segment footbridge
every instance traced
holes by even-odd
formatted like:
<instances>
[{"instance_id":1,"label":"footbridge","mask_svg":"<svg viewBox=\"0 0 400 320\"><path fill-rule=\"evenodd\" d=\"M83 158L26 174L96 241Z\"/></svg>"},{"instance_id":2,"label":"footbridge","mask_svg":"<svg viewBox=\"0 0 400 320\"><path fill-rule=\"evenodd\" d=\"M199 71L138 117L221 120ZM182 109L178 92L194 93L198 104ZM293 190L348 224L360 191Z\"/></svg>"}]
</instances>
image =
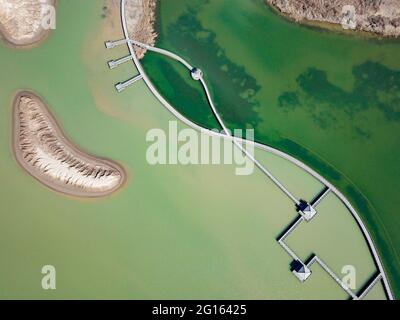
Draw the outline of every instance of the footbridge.
<instances>
[{"instance_id":1,"label":"footbridge","mask_svg":"<svg viewBox=\"0 0 400 320\"><path fill-rule=\"evenodd\" d=\"M311 268L312 264L317 263L337 282L349 295L353 300L357 300L359 299L355 293L335 274L327 265L322 259L315 255L310 261L307 265L308 268Z\"/></svg>"},{"instance_id":2,"label":"footbridge","mask_svg":"<svg viewBox=\"0 0 400 320\"><path fill-rule=\"evenodd\" d=\"M251 144L280 156L293 163L307 172L323 183L326 187L317 197L313 199L311 204L307 204L307 210L314 210L326 196L330 192L334 192L337 197L342 201L349 210L357 222L366 238L379 270L378 275L372 280L367 288L358 297L348 288L344 285L336 274L316 255L306 264L300 260L293 250L288 247L284 241L300 224L303 221L307 221L304 214L300 213L289 229L277 240L282 246L294 259L299 261L306 267L310 267L315 262L319 263L322 267L347 292L354 299L363 298L374 286L381 279L389 299L394 299L384 269L377 251L371 238L366 228L358 214L343 194L324 178L300 161L280 151L268 146L236 137L232 136L230 132L225 125L214 104L207 85L203 78L201 70L194 67L180 56L172 52L130 39L127 24L125 8L126 0L121 0L121 20L125 39L106 42L106 47L110 49L123 44L127 45L132 59L127 57L121 59L120 63L116 62L117 65L132 60L139 73L138 76L127 81L127 83L134 83L133 79L140 76L145 82L149 89L160 102L175 116L189 126L199 130L204 130L211 135L218 136L222 138L231 140L267 177L295 203L297 208L305 202L296 198L271 172L255 159L254 155L248 152L242 145ZM223 133L219 133L200 127L186 118L181 114L168 102L164 98L156 89L147 75L139 61L134 50L134 46L136 46L164 55L177 61L184 65L192 74L193 79L200 81L205 92L210 106L216 118L223 129Z\"/></svg>"},{"instance_id":3,"label":"footbridge","mask_svg":"<svg viewBox=\"0 0 400 320\"><path fill-rule=\"evenodd\" d=\"M232 138L232 142L267 176L272 180L274 184L288 196L297 206L300 202L278 179L264 166L243 146L242 142L232 135L230 131L226 126L215 106L211 97L209 89L204 79L202 74L200 72L199 76L199 80L206 94L207 99L212 111L223 130L224 134ZM131 39L124 40L120 40L113 42L107 42L106 45L107 48L113 48L117 45L130 42L129 43L147 50L155 52L163 55L173 59L179 62L187 68L191 73L195 68L191 64L181 57L172 52L167 50L154 47Z\"/></svg>"},{"instance_id":4,"label":"footbridge","mask_svg":"<svg viewBox=\"0 0 400 320\"><path fill-rule=\"evenodd\" d=\"M121 82L115 85L116 88L118 92L121 92L131 85L138 81L142 79L142 75L138 75L126 81L121 83Z\"/></svg>"}]
</instances>

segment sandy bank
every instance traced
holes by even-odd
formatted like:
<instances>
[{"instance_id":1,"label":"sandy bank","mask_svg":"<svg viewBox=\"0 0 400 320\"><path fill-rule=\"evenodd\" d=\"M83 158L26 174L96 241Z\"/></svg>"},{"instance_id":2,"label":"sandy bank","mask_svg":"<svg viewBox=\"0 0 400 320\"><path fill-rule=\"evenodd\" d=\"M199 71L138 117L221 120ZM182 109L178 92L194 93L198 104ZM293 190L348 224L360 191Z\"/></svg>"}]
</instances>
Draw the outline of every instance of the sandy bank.
<instances>
[{"instance_id":1,"label":"sandy bank","mask_svg":"<svg viewBox=\"0 0 400 320\"><path fill-rule=\"evenodd\" d=\"M126 2L126 6L127 24L130 37L131 38L143 43L150 44L148 45L154 46L157 37L157 33L155 31L155 24L156 12L157 0L130 0ZM143 59L146 50L142 48L135 47L135 52L139 59Z\"/></svg>"},{"instance_id":2,"label":"sandy bank","mask_svg":"<svg viewBox=\"0 0 400 320\"><path fill-rule=\"evenodd\" d=\"M0 0L0 37L4 39L7 44L13 47L20 48L29 48L38 45L47 39L51 31L51 25L55 20L55 12L56 0Z\"/></svg>"},{"instance_id":3,"label":"sandy bank","mask_svg":"<svg viewBox=\"0 0 400 320\"><path fill-rule=\"evenodd\" d=\"M19 164L31 175L39 181L54 190L70 195L81 197L100 197L108 195L119 189L124 183L126 175L122 167L112 161L92 156L81 150L66 138L60 127L41 98L32 92L24 91L16 95L13 105L13 130L12 134L14 155Z\"/></svg>"},{"instance_id":4,"label":"sandy bank","mask_svg":"<svg viewBox=\"0 0 400 320\"><path fill-rule=\"evenodd\" d=\"M362 0L266 0L267 3L287 16L294 21L302 23L312 22L332 24L336 25L343 30L350 30L370 32L379 35L389 37L396 37L400 36L400 5L399 0L372 0L368 1ZM323 27L323 24L318 25Z\"/></svg>"}]
</instances>

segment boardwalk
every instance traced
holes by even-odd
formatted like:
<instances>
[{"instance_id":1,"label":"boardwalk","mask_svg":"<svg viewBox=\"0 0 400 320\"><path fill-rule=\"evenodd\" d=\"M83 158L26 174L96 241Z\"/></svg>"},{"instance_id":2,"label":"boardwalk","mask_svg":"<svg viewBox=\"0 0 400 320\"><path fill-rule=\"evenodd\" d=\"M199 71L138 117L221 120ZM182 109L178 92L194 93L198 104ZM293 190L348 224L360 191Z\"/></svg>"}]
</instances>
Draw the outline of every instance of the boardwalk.
<instances>
[{"instance_id":1,"label":"boardwalk","mask_svg":"<svg viewBox=\"0 0 400 320\"><path fill-rule=\"evenodd\" d=\"M108 65L110 69L113 69L117 67L122 64L131 60L133 60L133 58L130 54L129 56L127 56L117 60L112 60L108 62Z\"/></svg>"},{"instance_id":2,"label":"boardwalk","mask_svg":"<svg viewBox=\"0 0 400 320\"><path fill-rule=\"evenodd\" d=\"M278 242L283 242L299 225L304 219L300 214L290 226L286 232L278 239Z\"/></svg>"},{"instance_id":3,"label":"boardwalk","mask_svg":"<svg viewBox=\"0 0 400 320\"><path fill-rule=\"evenodd\" d=\"M358 300L363 299L376 284L379 280L383 279L383 274L380 272L374 277L370 280L368 285L362 293L358 296L336 275L320 257L314 254L310 260L306 265L297 255L285 242L286 238L290 236L299 226L305 219L301 214L292 222L284 233L278 238L278 242L282 247L291 257L294 261L300 263L310 269L314 263L318 263L340 286L353 300ZM326 187L311 201L315 207L323 200L330 191L330 188Z\"/></svg>"},{"instance_id":4,"label":"boardwalk","mask_svg":"<svg viewBox=\"0 0 400 320\"><path fill-rule=\"evenodd\" d=\"M121 18L125 39L114 42L107 42L105 47L110 48L121 44L126 43L136 67L149 89L158 100L174 115L184 123L191 127L202 131L214 136L219 136L225 139L229 139L243 151L243 144L249 143L269 152L271 152L288 160L295 164L319 180L340 198L349 210L359 225L365 237L372 252L379 269L379 274L382 278L385 290L390 300L393 299L392 292L379 256L374 244L366 228L358 214L343 194L325 179L303 163L296 159L274 148L261 144L230 136L225 126L222 126L225 132L222 134L200 127L186 118L181 114L170 104L164 99L154 86L141 65L135 54L132 41L129 37L126 18L125 8L126 0L121 0ZM292 200L297 206L300 202L266 169L251 155L250 159ZM189 63L177 55L166 50L152 47L147 45L136 42L136 45L142 46L143 44L149 50L168 56L184 64L190 71L194 69ZM223 122L214 106L207 86L202 77L201 80L211 107L217 118ZM322 198L316 203L318 206Z\"/></svg>"},{"instance_id":5,"label":"boardwalk","mask_svg":"<svg viewBox=\"0 0 400 320\"><path fill-rule=\"evenodd\" d=\"M223 129L224 134L232 138L232 142L266 175L273 181L275 185L285 193L297 206L300 202L278 179L264 166L243 146L243 144L234 137L226 126L218 112L214 104L212 99L207 85L202 76L200 74L199 79L205 92L210 106L218 122ZM184 65L190 72L195 69L186 60L175 54L167 50L156 48L151 46L134 40L129 39L124 41L120 40L114 42L106 41L106 48L113 48L117 45L120 45L124 43L128 43L145 49L151 51L164 55L177 61ZM117 86L122 87L119 83ZM125 85L122 90L126 88Z\"/></svg>"},{"instance_id":6,"label":"boardwalk","mask_svg":"<svg viewBox=\"0 0 400 320\"><path fill-rule=\"evenodd\" d=\"M358 297L348 288L346 284L344 284L341 280L318 256L314 255L310 261L306 264L302 261L290 247L284 242L286 239L304 220L303 216L299 216L289 227L287 230L278 240L279 243L283 248L291 257L293 260L298 262L310 269L313 264L317 263L337 282L340 286L342 288L354 299L358 299Z\"/></svg>"}]
</instances>

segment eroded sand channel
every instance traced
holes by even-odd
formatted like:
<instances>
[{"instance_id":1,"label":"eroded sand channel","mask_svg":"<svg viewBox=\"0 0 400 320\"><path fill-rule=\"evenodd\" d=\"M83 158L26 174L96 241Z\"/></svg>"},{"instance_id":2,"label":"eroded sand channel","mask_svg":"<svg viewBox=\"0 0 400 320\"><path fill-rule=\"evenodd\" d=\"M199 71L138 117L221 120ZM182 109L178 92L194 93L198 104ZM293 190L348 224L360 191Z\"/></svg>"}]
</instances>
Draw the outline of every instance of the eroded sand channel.
<instances>
[{"instance_id":1,"label":"eroded sand channel","mask_svg":"<svg viewBox=\"0 0 400 320\"><path fill-rule=\"evenodd\" d=\"M14 154L18 162L28 173L47 186L57 191L70 195L82 197L99 197L108 195L114 192L122 186L126 176L122 167L114 162L90 155L80 150L67 139L43 100L32 92L24 91L16 95L13 105L13 148Z\"/></svg>"}]
</instances>

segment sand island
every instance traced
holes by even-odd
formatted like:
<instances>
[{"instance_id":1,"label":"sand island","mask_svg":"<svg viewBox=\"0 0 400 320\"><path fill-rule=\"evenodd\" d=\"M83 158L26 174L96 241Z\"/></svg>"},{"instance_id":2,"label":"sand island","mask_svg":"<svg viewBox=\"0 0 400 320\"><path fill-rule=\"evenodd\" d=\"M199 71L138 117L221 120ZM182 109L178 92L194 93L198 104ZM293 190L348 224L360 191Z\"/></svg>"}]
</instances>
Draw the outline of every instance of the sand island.
<instances>
[{"instance_id":1,"label":"sand island","mask_svg":"<svg viewBox=\"0 0 400 320\"><path fill-rule=\"evenodd\" d=\"M359 31L371 32L383 36L396 37L400 36L400 9L399 0L299 0L266 0L267 3L291 19L301 23L310 21L340 25L346 24L346 29L353 29Z\"/></svg>"},{"instance_id":2,"label":"sand island","mask_svg":"<svg viewBox=\"0 0 400 320\"><path fill-rule=\"evenodd\" d=\"M80 150L67 139L42 99L32 92L24 91L17 94L13 106L13 151L18 162L28 173L47 186L54 190L70 195L82 197L99 197L108 195L120 188L125 180L124 170L115 162L92 156Z\"/></svg>"},{"instance_id":3,"label":"sand island","mask_svg":"<svg viewBox=\"0 0 400 320\"><path fill-rule=\"evenodd\" d=\"M54 10L56 0L0 0L0 37L4 38L7 43L15 47L29 47L40 43L45 40L51 31L49 18L51 14L55 14L49 10Z\"/></svg>"}]
</instances>

